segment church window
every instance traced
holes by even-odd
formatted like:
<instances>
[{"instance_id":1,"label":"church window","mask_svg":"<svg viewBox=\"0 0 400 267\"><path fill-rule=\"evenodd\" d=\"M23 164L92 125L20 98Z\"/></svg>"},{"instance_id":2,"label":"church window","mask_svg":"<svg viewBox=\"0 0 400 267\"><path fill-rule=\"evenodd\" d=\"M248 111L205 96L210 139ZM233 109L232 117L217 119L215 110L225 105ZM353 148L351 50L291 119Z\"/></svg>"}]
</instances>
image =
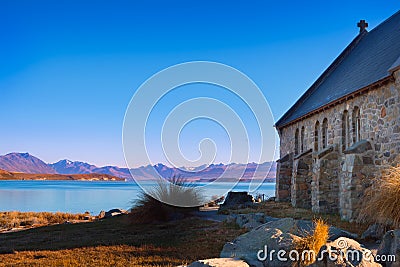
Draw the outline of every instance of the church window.
<instances>
[{"instance_id":1,"label":"church window","mask_svg":"<svg viewBox=\"0 0 400 267\"><path fill-rule=\"evenodd\" d=\"M352 122L352 139L353 143L360 141L360 109L357 107L355 107L353 111Z\"/></svg>"},{"instance_id":2,"label":"church window","mask_svg":"<svg viewBox=\"0 0 400 267\"><path fill-rule=\"evenodd\" d=\"M301 129L301 152L305 152L306 148L305 139L305 130L304 125Z\"/></svg>"},{"instance_id":3,"label":"church window","mask_svg":"<svg viewBox=\"0 0 400 267\"><path fill-rule=\"evenodd\" d=\"M322 127L322 148L326 148L328 144L328 121L326 118L323 120Z\"/></svg>"},{"instance_id":4,"label":"church window","mask_svg":"<svg viewBox=\"0 0 400 267\"><path fill-rule=\"evenodd\" d=\"M319 132L320 124L318 120L315 125L314 136L314 151L318 151L319 149Z\"/></svg>"},{"instance_id":5,"label":"church window","mask_svg":"<svg viewBox=\"0 0 400 267\"><path fill-rule=\"evenodd\" d=\"M348 112L346 109L343 113L342 120L342 152L350 146L349 129L349 117Z\"/></svg>"}]
</instances>

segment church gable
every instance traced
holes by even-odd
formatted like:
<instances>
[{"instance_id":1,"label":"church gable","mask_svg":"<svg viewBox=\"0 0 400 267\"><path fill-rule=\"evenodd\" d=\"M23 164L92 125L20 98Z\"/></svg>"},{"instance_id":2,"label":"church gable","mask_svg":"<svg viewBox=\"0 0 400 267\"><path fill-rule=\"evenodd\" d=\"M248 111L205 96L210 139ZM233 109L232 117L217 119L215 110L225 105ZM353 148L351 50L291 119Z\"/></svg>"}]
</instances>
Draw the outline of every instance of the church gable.
<instances>
[{"instance_id":1,"label":"church gable","mask_svg":"<svg viewBox=\"0 0 400 267\"><path fill-rule=\"evenodd\" d=\"M318 79L282 117L275 125L278 129L283 127L328 105L332 105L337 101L346 96L375 84L379 84L393 78L392 73L400 66L400 11L369 32L361 28L360 33Z\"/></svg>"}]
</instances>

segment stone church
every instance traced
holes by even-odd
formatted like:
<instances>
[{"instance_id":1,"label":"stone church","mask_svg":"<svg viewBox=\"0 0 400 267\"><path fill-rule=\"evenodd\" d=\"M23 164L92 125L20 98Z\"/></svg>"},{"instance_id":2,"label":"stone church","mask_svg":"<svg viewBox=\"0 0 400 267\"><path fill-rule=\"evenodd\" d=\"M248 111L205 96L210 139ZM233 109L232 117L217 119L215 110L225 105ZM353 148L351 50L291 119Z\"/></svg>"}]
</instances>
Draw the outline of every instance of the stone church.
<instances>
[{"instance_id":1,"label":"stone church","mask_svg":"<svg viewBox=\"0 0 400 267\"><path fill-rule=\"evenodd\" d=\"M292 202L292 206L311 209L315 212L340 214L343 220L352 220L356 218L358 208L366 188L371 187L371 179L381 176L381 170L391 165L398 165L400 158L400 10L371 31L366 30L368 25L363 19L358 23L359 33L354 39L314 83L275 124L280 137L280 158L278 162L276 193L276 200Z\"/></svg>"}]
</instances>

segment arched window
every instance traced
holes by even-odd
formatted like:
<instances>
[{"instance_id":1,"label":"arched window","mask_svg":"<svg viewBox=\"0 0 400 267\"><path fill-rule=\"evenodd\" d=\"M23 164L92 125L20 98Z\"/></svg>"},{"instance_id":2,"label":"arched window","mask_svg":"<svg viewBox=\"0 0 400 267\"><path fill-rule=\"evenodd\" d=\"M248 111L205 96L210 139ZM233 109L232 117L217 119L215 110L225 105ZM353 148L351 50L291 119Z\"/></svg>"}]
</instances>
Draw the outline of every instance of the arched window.
<instances>
[{"instance_id":1,"label":"arched window","mask_svg":"<svg viewBox=\"0 0 400 267\"><path fill-rule=\"evenodd\" d=\"M322 148L326 148L328 145L328 121L326 118L323 120L322 127Z\"/></svg>"},{"instance_id":2,"label":"arched window","mask_svg":"<svg viewBox=\"0 0 400 267\"><path fill-rule=\"evenodd\" d=\"M348 112L346 109L343 113L342 118L342 151L346 150L350 145L349 130L349 117Z\"/></svg>"},{"instance_id":3,"label":"arched window","mask_svg":"<svg viewBox=\"0 0 400 267\"><path fill-rule=\"evenodd\" d=\"M297 128L295 132L295 146L294 151L296 155L299 154L299 129Z\"/></svg>"},{"instance_id":4,"label":"arched window","mask_svg":"<svg viewBox=\"0 0 400 267\"><path fill-rule=\"evenodd\" d=\"M353 111L352 118L352 139L353 143L360 141L360 109L356 106Z\"/></svg>"},{"instance_id":5,"label":"arched window","mask_svg":"<svg viewBox=\"0 0 400 267\"><path fill-rule=\"evenodd\" d=\"M314 151L318 151L319 149L319 132L320 124L318 120L315 125L314 136Z\"/></svg>"},{"instance_id":6,"label":"arched window","mask_svg":"<svg viewBox=\"0 0 400 267\"><path fill-rule=\"evenodd\" d=\"M301 129L301 152L305 152L306 148L305 139L305 130L304 125Z\"/></svg>"}]
</instances>

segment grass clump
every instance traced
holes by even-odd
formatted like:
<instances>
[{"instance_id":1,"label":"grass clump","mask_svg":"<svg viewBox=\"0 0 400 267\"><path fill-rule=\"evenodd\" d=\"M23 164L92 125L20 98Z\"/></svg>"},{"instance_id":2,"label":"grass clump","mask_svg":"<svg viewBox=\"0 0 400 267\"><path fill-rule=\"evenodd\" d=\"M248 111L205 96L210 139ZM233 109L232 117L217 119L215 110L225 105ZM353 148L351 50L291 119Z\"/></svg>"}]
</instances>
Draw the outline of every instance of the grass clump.
<instances>
[{"instance_id":1,"label":"grass clump","mask_svg":"<svg viewBox=\"0 0 400 267\"><path fill-rule=\"evenodd\" d=\"M391 226L396 228L400 227L400 166L385 169L381 178L374 179L373 185L366 190L362 201L362 205L359 212L358 219L359 222L376 223L382 224L387 226Z\"/></svg>"},{"instance_id":2,"label":"grass clump","mask_svg":"<svg viewBox=\"0 0 400 267\"><path fill-rule=\"evenodd\" d=\"M140 223L163 222L187 217L190 213L198 209L203 204L203 198L200 189L196 187L185 179L179 176L174 176L168 180L159 180L150 191L149 194L144 192L139 195L137 200L135 201L130 214L132 223Z\"/></svg>"},{"instance_id":3,"label":"grass clump","mask_svg":"<svg viewBox=\"0 0 400 267\"><path fill-rule=\"evenodd\" d=\"M314 229L312 232L308 233L304 236L294 240L293 245L294 249L300 254L299 261L292 264L295 266L307 266L315 262L318 253L322 246L326 244L329 236L329 225L321 219L316 219L312 222L314 222Z\"/></svg>"}]
</instances>

